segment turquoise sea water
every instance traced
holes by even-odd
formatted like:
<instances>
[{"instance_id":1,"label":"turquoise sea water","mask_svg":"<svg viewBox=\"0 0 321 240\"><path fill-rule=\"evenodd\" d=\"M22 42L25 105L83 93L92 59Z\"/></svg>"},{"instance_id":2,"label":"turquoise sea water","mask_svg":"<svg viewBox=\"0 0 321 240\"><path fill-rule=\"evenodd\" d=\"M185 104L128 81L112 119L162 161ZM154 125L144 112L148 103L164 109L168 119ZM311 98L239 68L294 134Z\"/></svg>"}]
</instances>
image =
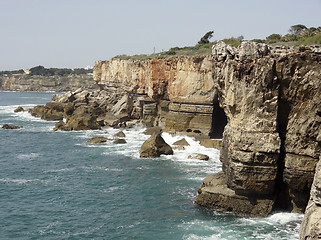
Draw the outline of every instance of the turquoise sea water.
<instances>
[{"instance_id":1,"label":"turquoise sea water","mask_svg":"<svg viewBox=\"0 0 321 240\"><path fill-rule=\"evenodd\" d=\"M117 146L110 143L95 146L87 144L88 138L99 135L110 137L119 130L107 129L95 131L59 132L52 131L55 124L31 117L27 112L16 113L12 111L18 106L29 108L39 104L43 104L51 99L52 93L0 92L0 126L5 123L24 126L18 130L0 130L0 239L287 239L298 239L299 227L303 214L276 213L266 218L239 218L229 214L198 208L193 202L203 178L212 173L220 171L219 151L202 147L190 137L186 139L191 145L184 151L175 151L174 155L153 159L140 159L138 152L141 145L148 137L143 134L144 129L138 127L130 130L125 130L127 144ZM196 152L204 153L210 156L209 162L186 159L188 155ZM163 134L164 139L170 144L182 137Z\"/></svg>"}]
</instances>

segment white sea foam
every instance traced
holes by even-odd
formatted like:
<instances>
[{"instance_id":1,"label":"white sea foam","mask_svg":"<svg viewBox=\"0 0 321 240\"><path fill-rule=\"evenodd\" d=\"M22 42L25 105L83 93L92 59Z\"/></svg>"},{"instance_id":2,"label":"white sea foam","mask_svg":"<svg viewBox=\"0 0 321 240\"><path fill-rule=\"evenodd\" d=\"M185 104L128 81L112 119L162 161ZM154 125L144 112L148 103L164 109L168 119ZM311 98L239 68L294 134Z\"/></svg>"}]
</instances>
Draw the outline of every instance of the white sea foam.
<instances>
[{"instance_id":1,"label":"white sea foam","mask_svg":"<svg viewBox=\"0 0 321 240\"><path fill-rule=\"evenodd\" d=\"M24 185L30 183L40 182L41 183L46 184L49 182L45 180L35 179L20 179L4 178L0 178L0 183L10 184L11 183L19 185Z\"/></svg>"},{"instance_id":2,"label":"white sea foam","mask_svg":"<svg viewBox=\"0 0 321 240\"><path fill-rule=\"evenodd\" d=\"M213 216L213 220L204 220L196 219L179 225L179 227L184 229L187 232L183 239L249 239L259 239L270 240L277 239L281 240L298 239L300 224L303 218L303 214L287 213L277 213L265 218L240 218L233 221L225 220L224 213L216 214L218 218ZM206 232L206 234L202 233Z\"/></svg>"},{"instance_id":3,"label":"white sea foam","mask_svg":"<svg viewBox=\"0 0 321 240\"><path fill-rule=\"evenodd\" d=\"M34 159L40 156L40 154L38 153L26 153L24 154L20 154L16 157L19 159L23 159L21 160L26 159Z\"/></svg>"}]
</instances>

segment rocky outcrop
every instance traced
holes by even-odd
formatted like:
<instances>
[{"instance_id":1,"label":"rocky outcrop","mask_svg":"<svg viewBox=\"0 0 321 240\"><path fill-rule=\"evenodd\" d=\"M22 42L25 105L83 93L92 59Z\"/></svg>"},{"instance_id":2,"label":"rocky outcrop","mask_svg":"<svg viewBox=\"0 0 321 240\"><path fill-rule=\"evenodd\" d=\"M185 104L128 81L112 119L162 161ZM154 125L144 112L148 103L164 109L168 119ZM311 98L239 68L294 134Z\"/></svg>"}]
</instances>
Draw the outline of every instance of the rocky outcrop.
<instances>
[{"instance_id":1,"label":"rocky outcrop","mask_svg":"<svg viewBox=\"0 0 321 240\"><path fill-rule=\"evenodd\" d=\"M268 54L268 51L262 51L262 46L251 43L246 43L233 53L229 57L213 56L217 61L213 63L213 69L214 81L217 85L220 104L223 108L228 120L224 133L220 158L222 162L227 187L249 200L270 199L275 207L280 207L293 212L303 212L307 202L315 168L320 152L320 140L318 136L320 129L320 116L318 115L321 90L319 80L321 75L320 54L314 53L311 49L297 50L291 50L281 54ZM208 191L205 186L201 188L199 198L206 197L212 194L220 196L220 192L215 193L215 190ZM264 208L269 212L263 213L261 210L260 215L267 215L273 208ZM227 201L213 204L222 207ZM224 198L224 194L220 197Z\"/></svg>"},{"instance_id":2,"label":"rocky outcrop","mask_svg":"<svg viewBox=\"0 0 321 240\"><path fill-rule=\"evenodd\" d=\"M143 158L149 158L158 157L163 154L166 155L171 155L173 154L173 150L172 149L164 140L161 136L161 134L154 134L144 142L140 150L140 157Z\"/></svg>"},{"instance_id":3,"label":"rocky outcrop","mask_svg":"<svg viewBox=\"0 0 321 240\"><path fill-rule=\"evenodd\" d=\"M195 201L196 204L209 208L213 208L218 209L225 211L229 211L241 216L249 216L253 217L262 216L267 216L272 210L274 202L273 199L269 199L265 197L261 198L250 198L246 196L238 194L233 190L227 186L226 181L226 177L224 173L220 171L220 173L210 175L203 180L203 184L199 190L199 194Z\"/></svg>"},{"instance_id":4,"label":"rocky outcrop","mask_svg":"<svg viewBox=\"0 0 321 240\"><path fill-rule=\"evenodd\" d=\"M5 91L55 91L59 92L66 91L74 91L80 87L88 89L93 89L97 88L92 79L92 75L88 74L77 75L59 76L32 76L25 74L15 74L11 76L0 76L0 90Z\"/></svg>"}]
</instances>

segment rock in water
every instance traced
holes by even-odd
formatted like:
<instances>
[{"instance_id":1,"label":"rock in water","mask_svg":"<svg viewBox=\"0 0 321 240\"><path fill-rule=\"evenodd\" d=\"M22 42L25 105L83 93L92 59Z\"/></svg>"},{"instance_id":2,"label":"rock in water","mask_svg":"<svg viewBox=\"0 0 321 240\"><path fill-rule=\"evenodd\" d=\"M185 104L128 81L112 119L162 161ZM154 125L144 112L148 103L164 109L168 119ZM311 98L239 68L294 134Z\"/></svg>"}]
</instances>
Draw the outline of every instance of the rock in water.
<instances>
[{"instance_id":1,"label":"rock in water","mask_svg":"<svg viewBox=\"0 0 321 240\"><path fill-rule=\"evenodd\" d=\"M182 146L189 146L190 144L185 140L187 139L183 138L173 143L173 145Z\"/></svg>"},{"instance_id":2,"label":"rock in water","mask_svg":"<svg viewBox=\"0 0 321 240\"><path fill-rule=\"evenodd\" d=\"M5 124L1 127L4 129L18 129L22 128L22 126L18 126L14 125Z\"/></svg>"},{"instance_id":3,"label":"rock in water","mask_svg":"<svg viewBox=\"0 0 321 240\"><path fill-rule=\"evenodd\" d=\"M144 142L140 150L140 157L142 158L146 158L150 157L150 158L154 157L158 157L162 154L168 155L172 155L173 154L173 150L172 149L164 140L161 136L161 134L153 134L151 137Z\"/></svg>"},{"instance_id":4,"label":"rock in water","mask_svg":"<svg viewBox=\"0 0 321 240\"><path fill-rule=\"evenodd\" d=\"M198 154L192 154L188 156L188 159L197 159L206 161L209 160L209 156L205 155L206 154L202 154L196 153Z\"/></svg>"},{"instance_id":5,"label":"rock in water","mask_svg":"<svg viewBox=\"0 0 321 240\"><path fill-rule=\"evenodd\" d=\"M144 132L145 135L153 135L154 133L157 134L164 132L163 131L161 127L157 126L153 127L151 127L147 128Z\"/></svg>"},{"instance_id":6,"label":"rock in water","mask_svg":"<svg viewBox=\"0 0 321 240\"><path fill-rule=\"evenodd\" d=\"M224 211L231 211L241 216L259 217L257 216L265 217L271 213L274 202L273 198L267 198L264 196L261 198L255 198L255 200L249 196L239 195L233 190L227 187L224 173L220 172L209 176L204 179L201 188L198 190L199 194L195 202L197 204L201 206L209 208L220 209Z\"/></svg>"},{"instance_id":7,"label":"rock in water","mask_svg":"<svg viewBox=\"0 0 321 240\"><path fill-rule=\"evenodd\" d=\"M201 145L207 148L214 148L219 150L221 149L222 141L223 140L211 139L201 139L200 144Z\"/></svg>"},{"instance_id":8,"label":"rock in water","mask_svg":"<svg viewBox=\"0 0 321 240\"><path fill-rule=\"evenodd\" d=\"M127 142L125 139L121 138L117 139L116 139L112 142L115 144L126 144Z\"/></svg>"},{"instance_id":9,"label":"rock in water","mask_svg":"<svg viewBox=\"0 0 321 240\"><path fill-rule=\"evenodd\" d=\"M23 112L24 111L23 107L20 106L18 107L13 111L16 112Z\"/></svg>"},{"instance_id":10,"label":"rock in water","mask_svg":"<svg viewBox=\"0 0 321 240\"><path fill-rule=\"evenodd\" d=\"M118 132L112 136L115 137L118 138L116 137L121 138L125 138L126 136L123 131L120 131Z\"/></svg>"},{"instance_id":11,"label":"rock in water","mask_svg":"<svg viewBox=\"0 0 321 240\"><path fill-rule=\"evenodd\" d=\"M88 139L88 143L95 144L103 143L107 141L108 139L105 137L99 136L98 136Z\"/></svg>"}]
</instances>

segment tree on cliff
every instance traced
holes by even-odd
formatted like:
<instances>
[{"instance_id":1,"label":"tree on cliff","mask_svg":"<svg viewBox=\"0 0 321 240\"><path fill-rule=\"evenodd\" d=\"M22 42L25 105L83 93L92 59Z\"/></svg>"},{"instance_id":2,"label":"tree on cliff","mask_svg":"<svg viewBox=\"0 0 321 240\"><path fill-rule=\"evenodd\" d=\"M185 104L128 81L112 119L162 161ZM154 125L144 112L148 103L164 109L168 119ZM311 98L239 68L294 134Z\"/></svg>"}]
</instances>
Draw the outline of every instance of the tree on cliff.
<instances>
[{"instance_id":1,"label":"tree on cliff","mask_svg":"<svg viewBox=\"0 0 321 240\"><path fill-rule=\"evenodd\" d=\"M289 32L291 34L297 35L304 32L308 29L305 25L299 24L295 25L294 25L290 27Z\"/></svg>"},{"instance_id":2,"label":"tree on cliff","mask_svg":"<svg viewBox=\"0 0 321 240\"><path fill-rule=\"evenodd\" d=\"M213 35L214 31L210 31L208 32L199 40L198 44L206 44L210 42L209 39L213 37Z\"/></svg>"}]
</instances>

